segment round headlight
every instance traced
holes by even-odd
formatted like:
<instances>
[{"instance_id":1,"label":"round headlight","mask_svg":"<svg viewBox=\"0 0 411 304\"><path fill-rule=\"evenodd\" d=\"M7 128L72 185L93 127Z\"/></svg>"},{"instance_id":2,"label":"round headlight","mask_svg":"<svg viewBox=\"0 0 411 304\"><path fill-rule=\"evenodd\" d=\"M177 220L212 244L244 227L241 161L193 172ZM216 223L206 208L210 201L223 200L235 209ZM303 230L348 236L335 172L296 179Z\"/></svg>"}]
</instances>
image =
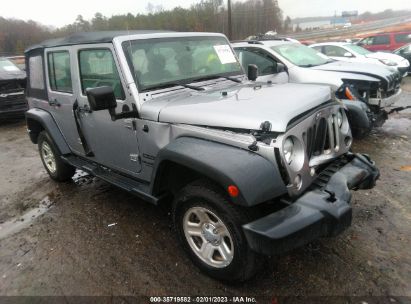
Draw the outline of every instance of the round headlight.
<instances>
[{"instance_id":1,"label":"round headlight","mask_svg":"<svg viewBox=\"0 0 411 304\"><path fill-rule=\"evenodd\" d=\"M289 165L291 163L293 154L294 152L294 143L292 138L290 137L288 137L285 141L283 147L283 153L286 161Z\"/></svg>"},{"instance_id":2,"label":"round headlight","mask_svg":"<svg viewBox=\"0 0 411 304\"><path fill-rule=\"evenodd\" d=\"M343 116L341 112L342 111L338 111L337 116L337 121L338 127L340 127L341 129L343 122Z\"/></svg>"}]
</instances>

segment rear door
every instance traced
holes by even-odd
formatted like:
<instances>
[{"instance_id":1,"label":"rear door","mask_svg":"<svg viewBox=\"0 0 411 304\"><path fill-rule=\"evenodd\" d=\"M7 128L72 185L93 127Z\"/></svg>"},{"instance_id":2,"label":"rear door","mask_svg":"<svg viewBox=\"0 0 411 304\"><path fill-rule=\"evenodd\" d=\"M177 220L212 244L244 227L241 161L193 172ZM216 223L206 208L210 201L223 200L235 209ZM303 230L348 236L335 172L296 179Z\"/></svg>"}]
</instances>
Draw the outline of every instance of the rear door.
<instances>
[{"instance_id":1,"label":"rear door","mask_svg":"<svg viewBox=\"0 0 411 304\"><path fill-rule=\"evenodd\" d=\"M394 50L401 47L402 46L410 42L411 42L411 33L399 33L393 35L394 37L394 43L392 47L392 50Z\"/></svg>"},{"instance_id":2,"label":"rear door","mask_svg":"<svg viewBox=\"0 0 411 304\"><path fill-rule=\"evenodd\" d=\"M386 35L378 35L373 37L369 50L376 51L389 51L391 43L389 34L384 34Z\"/></svg>"},{"instance_id":3,"label":"rear door","mask_svg":"<svg viewBox=\"0 0 411 304\"><path fill-rule=\"evenodd\" d=\"M59 47L55 48L47 49L45 53L47 87L48 93L49 112L51 113L72 151L78 154L84 154L84 151L82 147L76 127L73 112L73 104L76 98L74 92L71 64L73 60L71 52L69 48Z\"/></svg>"},{"instance_id":4,"label":"rear door","mask_svg":"<svg viewBox=\"0 0 411 304\"><path fill-rule=\"evenodd\" d=\"M130 111L136 107L134 102L128 92L118 64L117 58L114 53L112 44L101 44L97 47L92 45L78 46L75 47L76 57L76 70L79 88L76 95L80 110L79 115L82 132L92 153L91 159L112 169L134 176L138 176L141 169L141 159L139 153L139 147L137 137L136 120L131 118L112 121L108 111L107 110L95 111L90 111L89 104L86 95L86 89L104 86L110 86L113 88L117 101L116 113Z\"/></svg>"}]
</instances>

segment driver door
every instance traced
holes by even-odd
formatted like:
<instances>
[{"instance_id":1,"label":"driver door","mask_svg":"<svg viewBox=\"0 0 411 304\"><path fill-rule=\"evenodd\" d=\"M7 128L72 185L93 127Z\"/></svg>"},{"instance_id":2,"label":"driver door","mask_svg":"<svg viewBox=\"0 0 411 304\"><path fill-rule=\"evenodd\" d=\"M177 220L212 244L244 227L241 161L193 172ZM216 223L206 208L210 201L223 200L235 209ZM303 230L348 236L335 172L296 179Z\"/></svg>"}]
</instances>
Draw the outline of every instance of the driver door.
<instances>
[{"instance_id":1,"label":"driver door","mask_svg":"<svg viewBox=\"0 0 411 304\"><path fill-rule=\"evenodd\" d=\"M136 122L134 118L122 119L112 121L108 111L104 110L98 111L90 111L88 100L86 96L86 89L104 86L110 86L113 88L117 102L116 113L130 111L135 108L135 104L127 92L124 80L121 76L119 66L111 44L95 46L76 46L76 52L78 83L77 98L79 109L77 112L84 137L91 152L90 159L110 168L134 176L138 176L141 169L141 164L139 152L139 145L137 137Z\"/></svg>"}]
</instances>

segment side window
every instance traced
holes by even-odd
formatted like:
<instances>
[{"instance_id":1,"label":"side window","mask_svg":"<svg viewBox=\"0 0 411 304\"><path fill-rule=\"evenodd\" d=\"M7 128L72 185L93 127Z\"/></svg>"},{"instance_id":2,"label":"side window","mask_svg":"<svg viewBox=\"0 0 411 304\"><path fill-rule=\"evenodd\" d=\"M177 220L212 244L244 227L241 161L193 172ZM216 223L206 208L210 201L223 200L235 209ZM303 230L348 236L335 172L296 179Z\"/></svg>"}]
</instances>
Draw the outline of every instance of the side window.
<instances>
[{"instance_id":1,"label":"side window","mask_svg":"<svg viewBox=\"0 0 411 304\"><path fill-rule=\"evenodd\" d=\"M44 79L43 68L42 57L40 56L34 56L29 58L30 83L30 87L33 89L39 89L43 90L44 88Z\"/></svg>"},{"instance_id":2,"label":"side window","mask_svg":"<svg viewBox=\"0 0 411 304\"><path fill-rule=\"evenodd\" d=\"M323 50L321 49L324 47L320 46L316 46L312 48L321 53L322 53Z\"/></svg>"},{"instance_id":3,"label":"side window","mask_svg":"<svg viewBox=\"0 0 411 304\"><path fill-rule=\"evenodd\" d=\"M273 74L277 72L276 65L276 61L267 55L260 52L242 49L236 51L238 56L243 67L244 67L246 70L249 64L253 64L257 65L260 76Z\"/></svg>"},{"instance_id":4,"label":"side window","mask_svg":"<svg viewBox=\"0 0 411 304\"><path fill-rule=\"evenodd\" d=\"M388 35L383 35L379 36L375 36L372 43L373 45L377 45L390 44L390 40Z\"/></svg>"},{"instance_id":5,"label":"side window","mask_svg":"<svg viewBox=\"0 0 411 304\"><path fill-rule=\"evenodd\" d=\"M372 44L375 37L373 35L372 37L368 37L361 40L360 39L359 45L370 45Z\"/></svg>"},{"instance_id":6,"label":"side window","mask_svg":"<svg viewBox=\"0 0 411 304\"><path fill-rule=\"evenodd\" d=\"M411 34L411 33L406 33L408 34L396 34L395 37L395 41L398 43L402 43L409 42L411 39L407 36L410 36Z\"/></svg>"},{"instance_id":7,"label":"side window","mask_svg":"<svg viewBox=\"0 0 411 304\"><path fill-rule=\"evenodd\" d=\"M324 46L324 54L328 56L340 57L344 57L344 55L347 51L344 49L340 47L331 45L326 45L328 46Z\"/></svg>"},{"instance_id":8,"label":"side window","mask_svg":"<svg viewBox=\"0 0 411 304\"><path fill-rule=\"evenodd\" d=\"M111 86L117 99L125 99L125 95L114 59L112 53L109 49L90 49L88 50L81 50L79 53L79 61L81 85L83 94L85 94L86 88L93 88L103 86Z\"/></svg>"},{"instance_id":9,"label":"side window","mask_svg":"<svg viewBox=\"0 0 411 304\"><path fill-rule=\"evenodd\" d=\"M51 90L56 91L63 92L72 93L72 81L71 77L70 56L68 51L57 51L55 52L50 52L47 57L48 63L49 81Z\"/></svg>"}]
</instances>

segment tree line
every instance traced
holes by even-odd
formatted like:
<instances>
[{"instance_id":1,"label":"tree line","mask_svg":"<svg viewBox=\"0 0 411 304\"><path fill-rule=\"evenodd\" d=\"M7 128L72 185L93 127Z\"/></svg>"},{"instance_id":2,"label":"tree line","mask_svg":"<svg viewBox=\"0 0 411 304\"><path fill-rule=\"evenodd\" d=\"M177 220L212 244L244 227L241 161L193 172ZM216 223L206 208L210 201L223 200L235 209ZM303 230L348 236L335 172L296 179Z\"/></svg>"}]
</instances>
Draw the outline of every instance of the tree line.
<instances>
[{"instance_id":1,"label":"tree line","mask_svg":"<svg viewBox=\"0 0 411 304\"><path fill-rule=\"evenodd\" d=\"M23 53L25 48L31 45L47 39L64 36L75 32L111 30L142 30L146 29L180 31L194 31L217 32L228 34L227 0L202 0L186 8L177 7L166 11L161 5L157 6L150 3L147 6L147 13L115 15L107 17L97 12L91 20L85 20L80 14L74 22L61 28L53 29L32 21L0 18L0 55L18 55ZM248 0L244 1L232 1L232 40L243 39L251 35L274 31L280 32L290 24L290 18L283 20L283 16L277 0Z\"/></svg>"}]
</instances>

